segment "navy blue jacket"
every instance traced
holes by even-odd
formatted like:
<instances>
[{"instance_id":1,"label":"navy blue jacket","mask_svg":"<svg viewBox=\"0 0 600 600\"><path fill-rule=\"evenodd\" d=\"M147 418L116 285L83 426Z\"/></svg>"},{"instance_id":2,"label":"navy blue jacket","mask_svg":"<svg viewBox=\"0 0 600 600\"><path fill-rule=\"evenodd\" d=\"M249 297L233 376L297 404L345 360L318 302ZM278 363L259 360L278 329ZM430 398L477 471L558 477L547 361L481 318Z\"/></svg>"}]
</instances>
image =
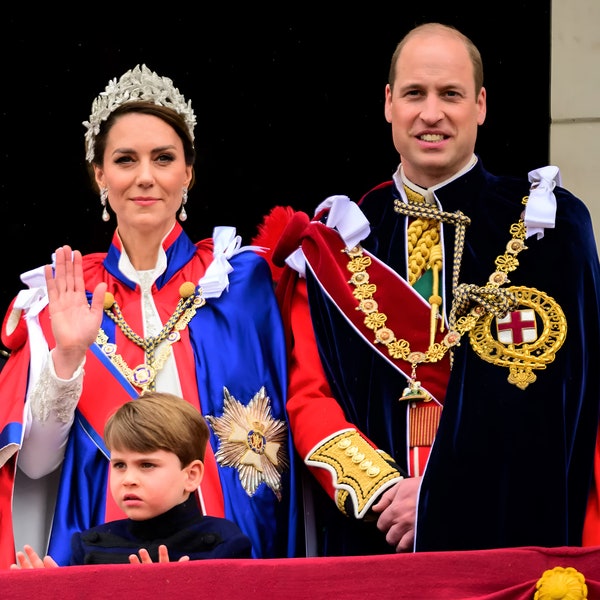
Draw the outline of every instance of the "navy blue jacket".
<instances>
[{"instance_id":1,"label":"navy blue jacket","mask_svg":"<svg viewBox=\"0 0 600 600\"><path fill-rule=\"evenodd\" d=\"M232 521L222 518L202 515L198 507L196 499L192 496L185 502L156 517L141 521L125 519L110 522L73 534L71 543L72 547L71 565L129 563L129 555L138 553L141 548L145 548L154 562L158 562L158 547L162 544L167 545L170 561L174 562L186 555L192 560L219 558L251 558L251 541Z\"/></svg>"}]
</instances>

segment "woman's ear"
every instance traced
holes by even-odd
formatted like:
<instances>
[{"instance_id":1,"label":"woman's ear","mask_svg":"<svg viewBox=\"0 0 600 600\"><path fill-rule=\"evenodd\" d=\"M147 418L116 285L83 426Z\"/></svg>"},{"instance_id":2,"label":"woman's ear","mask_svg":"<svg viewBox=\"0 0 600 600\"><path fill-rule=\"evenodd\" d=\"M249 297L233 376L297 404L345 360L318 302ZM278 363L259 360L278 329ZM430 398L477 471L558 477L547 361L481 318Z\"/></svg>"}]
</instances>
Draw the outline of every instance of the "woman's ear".
<instances>
[{"instance_id":1,"label":"woman's ear","mask_svg":"<svg viewBox=\"0 0 600 600\"><path fill-rule=\"evenodd\" d=\"M102 168L95 164L93 165L95 180L99 189L101 189L105 187L104 182L104 173Z\"/></svg>"},{"instance_id":2,"label":"woman's ear","mask_svg":"<svg viewBox=\"0 0 600 600\"><path fill-rule=\"evenodd\" d=\"M193 180L193 167L188 165L186 168L186 177L185 188L189 188Z\"/></svg>"}]
</instances>

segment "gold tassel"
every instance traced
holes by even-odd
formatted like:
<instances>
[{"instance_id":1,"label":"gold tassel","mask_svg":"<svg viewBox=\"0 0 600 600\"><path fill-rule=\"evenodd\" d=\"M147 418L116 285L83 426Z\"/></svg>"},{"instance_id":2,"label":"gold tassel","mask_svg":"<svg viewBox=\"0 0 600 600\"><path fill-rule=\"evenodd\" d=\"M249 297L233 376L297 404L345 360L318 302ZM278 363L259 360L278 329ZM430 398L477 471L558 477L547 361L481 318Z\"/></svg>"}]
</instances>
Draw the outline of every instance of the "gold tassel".
<instances>
[{"instance_id":1,"label":"gold tassel","mask_svg":"<svg viewBox=\"0 0 600 600\"><path fill-rule=\"evenodd\" d=\"M432 286L432 294L428 300L431 306L430 329L430 348L435 342L435 338L438 315L440 314L440 308L442 304L442 299L439 293L439 276L442 266L442 253L441 246L439 243L431 248L430 261L430 267L432 270L433 281ZM440 331L444 332L444 321L442 317L440 327Z\"/></svg>"}]
</instances>

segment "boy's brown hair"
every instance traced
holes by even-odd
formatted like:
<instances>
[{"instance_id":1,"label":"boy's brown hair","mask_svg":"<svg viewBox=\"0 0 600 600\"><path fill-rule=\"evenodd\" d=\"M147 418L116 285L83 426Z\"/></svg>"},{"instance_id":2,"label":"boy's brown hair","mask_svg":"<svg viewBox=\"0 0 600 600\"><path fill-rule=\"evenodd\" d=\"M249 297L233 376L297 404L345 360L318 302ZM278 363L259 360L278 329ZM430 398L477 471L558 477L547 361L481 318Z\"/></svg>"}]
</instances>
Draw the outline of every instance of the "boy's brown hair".
<instances>
[{"instance_id":1,"label":"boy's brown hair","mask_svg":"<svg viewBox=\"0 0 600 600\"><path fill-rule=\"evenodd\" d=\"M151 391L124 404L109 417L104 430L104 440L108 449L127 450L143 453L158 450L172 452L177 455L183 467L198 459L203 461L210 432L209 426L199 411L184 399L173 394Z\"/></svg>"}]
</instances>

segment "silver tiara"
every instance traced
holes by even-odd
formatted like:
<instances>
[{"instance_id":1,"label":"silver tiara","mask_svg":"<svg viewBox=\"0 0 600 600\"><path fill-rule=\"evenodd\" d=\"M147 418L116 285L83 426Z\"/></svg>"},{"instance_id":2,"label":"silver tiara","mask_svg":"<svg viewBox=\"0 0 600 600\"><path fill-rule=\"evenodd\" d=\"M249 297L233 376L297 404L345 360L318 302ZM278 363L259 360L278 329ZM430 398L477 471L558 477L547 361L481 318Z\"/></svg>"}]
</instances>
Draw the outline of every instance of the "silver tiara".
<instances>
[{"instance_id":1,"label":"silver tiara","mask_svg":"<svg viewBox=\"0 0 600 600\"><path fill-rule=\"evenodd\" d=\"M101 123L107 120L111 113L122 104L133 101L151 101L158 105L171 108L181 115L184 119L192 140L194 140L194 129L196 122L196 118L191 106L191 101L186 102L185 98L174 85L170 78L160 76L142 64L124 73L119 80L115 78L109 82L104 91L93 101L90 120L82 123L87 129L85 134L86 148L86 160L91 163L94 159L95 139L100 130Z\"/></svg>"}]
</instances>

